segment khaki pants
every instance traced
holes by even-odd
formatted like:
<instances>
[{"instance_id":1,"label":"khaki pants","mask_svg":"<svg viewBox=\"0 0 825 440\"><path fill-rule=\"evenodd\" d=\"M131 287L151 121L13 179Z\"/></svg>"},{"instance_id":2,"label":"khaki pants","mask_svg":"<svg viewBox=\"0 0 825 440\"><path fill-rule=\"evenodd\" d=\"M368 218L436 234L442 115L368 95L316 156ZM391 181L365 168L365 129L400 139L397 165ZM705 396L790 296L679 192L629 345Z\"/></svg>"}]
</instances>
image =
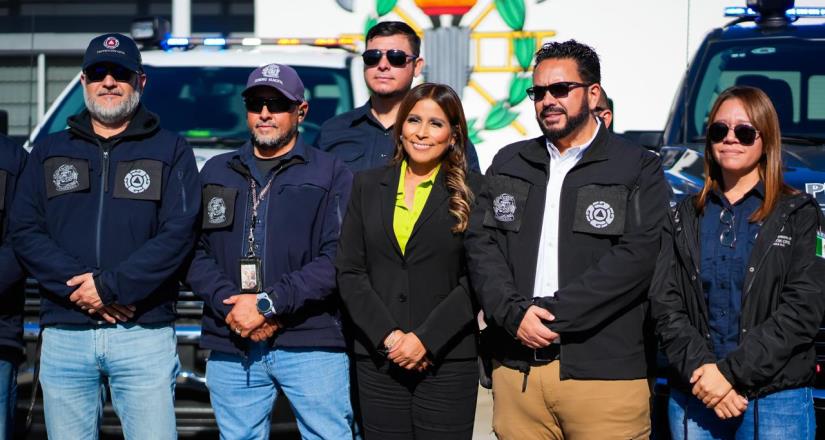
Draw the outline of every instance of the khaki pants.
<instances>
[{"instance_id":1,"label":"khaki pants","mask_svg":"<svg viewBox=\"0 0 825 440\"><path fill-rule=\"evenodd\" d=\"M526 390L522 392L524 373L496 364L492 375L494 404L493 419L493 429L500 440L557 440L648 439L651 429L648 381L644 379L632 380L559 380L559 362L555 361L542 366L532 367L527 378Z\"/></svg>"}]
</instances>

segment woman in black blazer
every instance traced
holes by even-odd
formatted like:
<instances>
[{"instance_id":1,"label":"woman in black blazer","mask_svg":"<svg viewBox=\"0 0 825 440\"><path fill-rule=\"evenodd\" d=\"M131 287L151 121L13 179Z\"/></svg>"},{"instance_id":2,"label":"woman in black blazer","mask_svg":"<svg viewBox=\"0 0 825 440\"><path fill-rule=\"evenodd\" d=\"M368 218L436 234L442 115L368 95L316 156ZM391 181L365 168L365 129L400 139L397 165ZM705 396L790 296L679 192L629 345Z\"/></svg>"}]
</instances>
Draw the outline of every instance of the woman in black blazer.
<instances>
[{"instance_id":1,"label":"woman in black blazer","mask_svg":"<svg viewBox=\"0 0 825 440\"><path fill-rule=\"evenodd\" d=\"M479 191L481 175L468 175L465 151L467 128L459 96L446 85L426 83L413 88L402 103L394 127L394 134L398 140L393 161L389 166L356 174L349 206L343 224L336 261L340 294L353 324L357 388L366 439L471 439L478 384L478 373L476 361L477 307L468 283L463 241L474 193Z\"/></svg>"}]
</instances>

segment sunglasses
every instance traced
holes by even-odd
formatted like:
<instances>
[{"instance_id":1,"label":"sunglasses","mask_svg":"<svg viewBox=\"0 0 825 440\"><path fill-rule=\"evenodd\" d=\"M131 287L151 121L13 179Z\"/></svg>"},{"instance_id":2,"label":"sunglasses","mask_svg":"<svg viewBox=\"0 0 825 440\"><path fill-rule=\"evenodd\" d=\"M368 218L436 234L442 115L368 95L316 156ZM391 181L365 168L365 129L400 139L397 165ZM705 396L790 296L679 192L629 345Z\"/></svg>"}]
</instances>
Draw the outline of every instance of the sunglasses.
<instances>
[{"instance_id":1,"label":"sunglasses","mask_svg":"<svg viewBox=\"0 0 825 440\"><path fill-rule=\"evenodd\" d=\"M733 212L724 207L720 213L719 221L725 226L719 236L720 244L731 248L735 248L736 240L736 235L734 229L735 221Z\"/></svg>"},{"instance_id":2,"label":"sunglasses","mask_svg":"<svg viewBox=\"0 0 825 440\"><path fill-rule=\"evenodd\" d=\"M753 126L745 124L740 124L733 127L730 127L726 124L722 122L714 122L708 126L707 133L708 139L713 143L718 143L723 141L727 136L731 128L732 128L736 139L744 146L750 146L754 144L759 132Z\"/></svg>"},{"instance_id":3,"label":"sunglasses","mask_svg":"<svg viewBox=\"0 0 825 440\"><path fill-rule=\"evenodd\" d=\"M544 98L546 93L548 92L555 98L566 98L571 90L580 87L587 87L593 84L589 84L574 82L559 82L544 86L534 86L527 89L526 91L529 98L534 101L540 101Z\"/></svg>"},{"instance_id":4,"label":"sunglasses","mask_svg":"<svg viewBox=\"0 0 825 440\"><path fill-rule=\"evenodd\" d=\"M87 82L101 82L110 74L116 82L132 82L134 79L137 73L124 67L117 65L94 65L88 67L83 71Z\"/></svg>"},{"instance_id":5,"label":"sunglasses","mask_svg":"<svg viewBox=\"0 0 825 440\"><path fill-rule=\"evenodd\" d=\"M378 49L371 49L365 51L362 55L363 62L368 67L372 67L378 64L384 54L386 54L387 60L392 67L403 67L410 61L417 59L419 57L414 55L409 55L404 51L396 49L392 49L385 51Z\"/></svg>"},{"instance_id":6,"label":"sunglasses","mask_svg":"<svg viewBox=\"0 0 825 440\"><path fill-rule=\"evenodd\" d=\"M261 113L265 105L269 113L277 113L290 112L296 105L295 103L283 98L265 98L249 97L244 99L245 106L247 111L253 113Z\"/></svg>"}]
</instances>

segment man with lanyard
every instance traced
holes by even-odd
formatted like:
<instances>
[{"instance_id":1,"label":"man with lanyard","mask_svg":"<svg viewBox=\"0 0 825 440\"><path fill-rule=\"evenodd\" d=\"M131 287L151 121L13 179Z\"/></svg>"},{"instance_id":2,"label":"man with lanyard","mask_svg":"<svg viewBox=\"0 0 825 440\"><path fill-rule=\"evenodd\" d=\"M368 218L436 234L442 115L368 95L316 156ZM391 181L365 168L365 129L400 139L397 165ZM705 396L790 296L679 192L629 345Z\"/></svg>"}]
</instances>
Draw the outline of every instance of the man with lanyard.
<instances>
[{"instance_id":1,"label":"man with lanyard","mask_svg":"<svg viewBox=\"0 0 825 440\"><path fill-rule=\"evenodd\" d=\"M365 105L330 119L323 124L315 144L320 149L336 155L354 172L387 165L392 158L397 140L393 138L392 133L398 111L402 101L411 88L414 78L421 74L425 61L420 55L421 40L412 28L404 22L388 21L378 23L369 30L366 37L366 49L362 56L364 64L364 78L372 97ZM479 166L477 154L472 143L467 141L467 157L469 169L478 172Z\"/></svg>"},{"instance_id":2,"label":"man with lanyard","mask_svg":"<svg viewBox=\"0 0 825 440\"><path fill-rule=\"evenodd\" d=\"M335 270L333 264L342 218L350 192L352 174L339 159L304 144L297 131L308 110L303 84L296 71L287 65L270 64L253 70L243 93L251 139L237 151L215 156L204 165L201 176L203 188L203 230L187 278L192 289L205 300L201 345L212 351L207 366L207 383L222 438L267 438L272 407L279 392L285 392L296 416L303 439L351 439L353 418L349 394L349 369L335 288Z\"/></svg>"},{"instance_id":3,"label":"man with lanyard","mask_svg":"<svg viewBox=\"0 0 825 440\"><path fill-rule=\"evenodd\" d=\"M667 211L668 190L658 156L609 132L592 113L600 94L600 64L596 52L588 46L572 41L547 43L537 52L532 87L527 90L544 136L503 147L487 172L487 189L479 194L465 239L471 280L489 325L485 331L485 348L496 362L492 374L494 400L493 427L499 439L558 439L647 438L650 433L649 393L643 329L647 308L646 295L658 253L660 234Z\"/></svg>"},{"instance_id":4,"label":"man with lanyard","mask_svg":"<svg viewBox=\"0 0 825 440\"><path fill-rule=\"evenodd\" d=\"M9 212L16 193L18 180L25 164L27 154L23 148L0 134L0 438L12 438L14 431L13 426L16 397L18 366L23 359L23 318L25 274L14 253L8 231Z\"/></svg>"},{"instance_id":5,"label":"man with lanyard","mask_svg":"<svg viewBox=\"0 0 825 440\"><path fill-rule=\"evenodd\" d=\"M46 426L50 439L97 439L103 405L102 384L108 382L112 400L127 439L167 439L175 437L174 388L179 366L173 322L181 267L193 247L200 200L197 170L193 151L181 136L160 128L160 119L139 102L147 80L136 44L121 34L106 34L92 39L84 56L81 80L87 109L67 119L68 129L51 135L33 147L20 181L10 224L14 248L25 267L40 284L41 302L42 352L40 361Z\"/></svg>"}]
</instances>

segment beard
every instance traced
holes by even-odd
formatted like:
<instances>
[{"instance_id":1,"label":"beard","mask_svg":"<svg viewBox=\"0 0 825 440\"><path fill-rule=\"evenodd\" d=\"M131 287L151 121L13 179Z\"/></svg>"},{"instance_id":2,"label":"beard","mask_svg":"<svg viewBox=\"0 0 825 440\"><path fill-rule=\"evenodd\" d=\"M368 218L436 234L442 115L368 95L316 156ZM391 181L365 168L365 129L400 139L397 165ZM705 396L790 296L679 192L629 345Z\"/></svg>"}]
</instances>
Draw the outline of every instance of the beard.
<instances>
[{"instance_id":1,"label":"beard","mask_svg":"<svg viewBox=\"0 0 825 440\"><path fill-rule=\"evenodd\" d=\"M116 124L127 120L134 112L140 102L141 90L136 89L130 93L125 95L124 99L119 104L112 106L108 106L97 103L96 96L89 96L85 88L83 90L86 107L92 117L106 124ZM122 96L125 94L121 91L115 90L114 93Z\"/></svg>"},{"instance_id":2,"label":"beard","mask_svg":"<svg viewBox=\"0 0 825 440\"><path fill-rule=\"evenodd\" d=\"M286 132L279 136L277 134L266 136L259 135L253 131L252 136L253 144L258 148L265 151L270 150L276 151L288 144L291 140L297 136L298 132L298 124L295 124Z\"/></svg>"},{"instance_id":3,"label":"beard","mask_svg":"<svg viewBox=\"0 0 825 440\"><path fill-rule=\"evenodd\" d=\"M585 124L591 116L587 99L582 99L582 103L577 114L571 116L565 108L560 106L547 106L537 118L537 119L543 133L547 139L554 143L561 139L565 138ZM567 117L567 122L560 128L550 128L545 126L542 120L545 112L552 112L563 112Z\"/></svg>"}]
</instances>

